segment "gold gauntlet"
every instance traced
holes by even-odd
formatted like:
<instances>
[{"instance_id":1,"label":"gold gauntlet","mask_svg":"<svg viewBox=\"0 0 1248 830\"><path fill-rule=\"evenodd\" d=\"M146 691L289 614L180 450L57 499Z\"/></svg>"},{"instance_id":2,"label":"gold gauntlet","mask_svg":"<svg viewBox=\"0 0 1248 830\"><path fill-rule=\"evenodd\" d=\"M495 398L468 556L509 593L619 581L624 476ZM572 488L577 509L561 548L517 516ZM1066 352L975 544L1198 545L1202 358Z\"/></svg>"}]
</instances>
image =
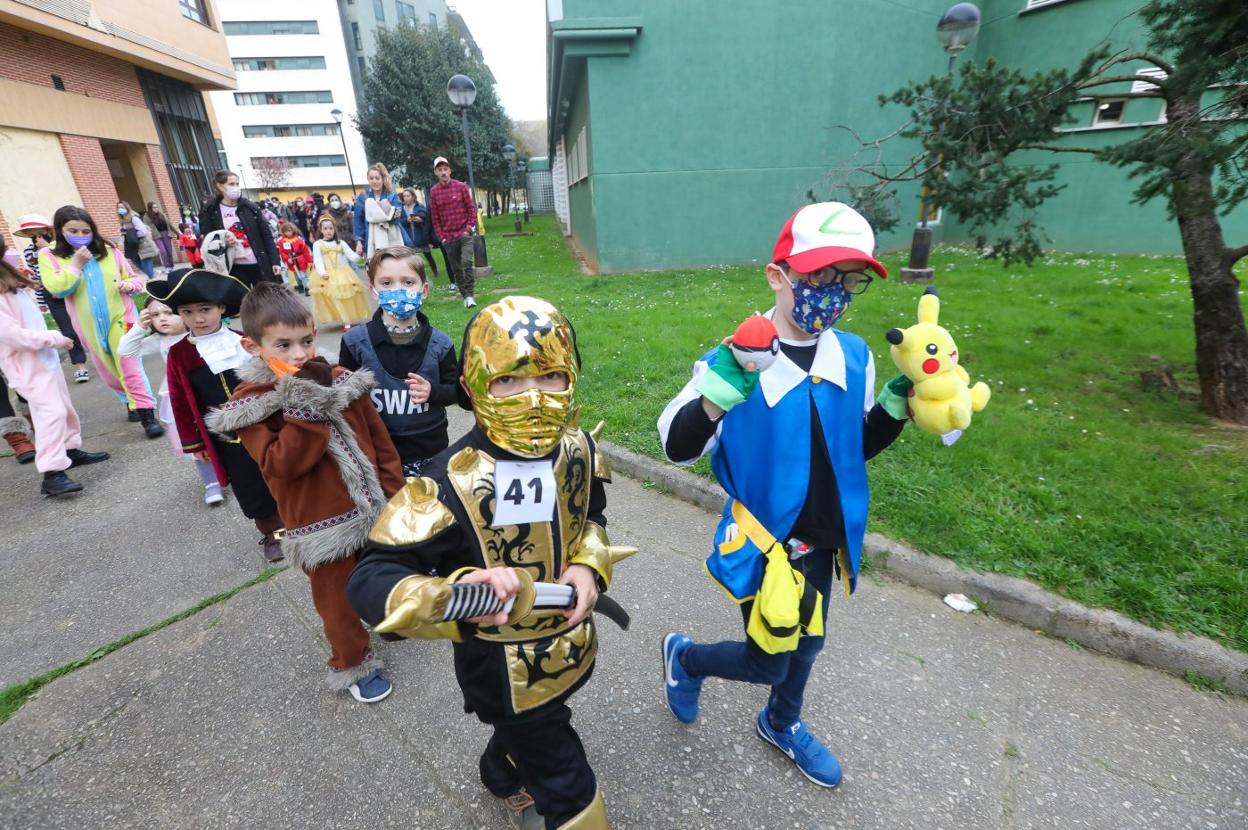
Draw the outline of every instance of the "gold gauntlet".
<instances>
[{"instance_id":1,"label":"gold gauntlet","mask_svg":"<svg viewBox=\"0 0 1248 830\"><path fill-rule=\"evenodd\" d=\"M456 642L462 641L457 622L443 622L443 617L451 595L451 583L458 572L450 578L413 575L400 580L392 589L386 601L386 618L373 629L379 633L393 633L407 638L420 639L450 639Z\"/></svg>"},{"instance_id":2,"label":"gold gauntlet","mask_svg":"<svg viewBox=\"0 0 1248 830\"><path fill-rule=\"evenodd\" d=\"M596 523L587 521L584 529L573 553L569 560L569 564L585 565L593 570L598 576L604 590L610 587L614 564L636 553L638 549L634 547L610 545L605 529Z\"/></svg>"}]
</instances>

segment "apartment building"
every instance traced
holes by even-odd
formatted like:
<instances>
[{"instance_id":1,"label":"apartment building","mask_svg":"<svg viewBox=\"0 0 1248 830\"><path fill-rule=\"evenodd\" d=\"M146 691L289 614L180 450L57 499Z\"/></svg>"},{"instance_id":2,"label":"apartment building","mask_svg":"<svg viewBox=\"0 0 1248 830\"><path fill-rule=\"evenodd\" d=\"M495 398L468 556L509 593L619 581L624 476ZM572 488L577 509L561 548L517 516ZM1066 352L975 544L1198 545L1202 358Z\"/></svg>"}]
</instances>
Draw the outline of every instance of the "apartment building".
<instances>
[{"instance_id":1,"label":"apartment building","mask_svg":"<svg viewBox=\"0 0 1248 830\"><path fill-rule=\"evenodd\" d=\"M240 176L245 191L253 196L274 194L286 198L317 192L337 192L345 198L364 185L367 162L361 137L355 127L356 97L336 0L276 0L262 4L244 0L217 0L232 66L237 78L237 90L210 93L211 103L227 162Z\"/></svg>"},{"instance_id":2,"label":"apartment building","mask_svg":"<svg viewBox=\"0 0 1248 830\"><path fill-rule=\"evenodd\" d=\"M351 80L358 98L363 93L362 84L367 65L376 54L376 37L378 30L397 25L417 25L441 28L447 25L450 12L445 0L337 0L347 52L351 60Z\"/></svg>"},{"instance_id":3,"label":"apartment building","mask_svg":"<svg viewBox=\"0 0 1248 830\"><path fill-rule=\"evenodd\" d=\"M220 23L206 0L0 0L0 167L0 231L6 232L18 216L32 211L50 215L65 203L86 207L105 230L116 226L115 203L121 198L136 206L155 201L171 216L178 215L180 204L197 207L219 162L202 92L233 88L234 76Z\"/></svg>"}]
</instances>

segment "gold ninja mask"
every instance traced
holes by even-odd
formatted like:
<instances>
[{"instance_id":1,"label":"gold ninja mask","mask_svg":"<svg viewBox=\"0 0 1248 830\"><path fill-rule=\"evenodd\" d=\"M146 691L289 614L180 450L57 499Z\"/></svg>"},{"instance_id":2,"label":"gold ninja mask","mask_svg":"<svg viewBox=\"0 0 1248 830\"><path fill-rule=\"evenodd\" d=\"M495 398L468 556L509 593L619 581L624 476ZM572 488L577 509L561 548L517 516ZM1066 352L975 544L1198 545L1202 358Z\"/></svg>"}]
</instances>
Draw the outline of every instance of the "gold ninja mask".
<instances>
[{"instance_id":1,"label":"gold ninja mask","mask_svg":"<svg viewBox=\"0 0 1248 830\"><path fill-rule=\"evenodd\" d=\"M579 367L574 330L562 313L544 300L523 296L507 297L482 309L470 325L463 345L463 377L478 424L494 444L519 456L533 458L544 456L556 448L566 429L579 423L579 411L573 402ZM568 378L566 391L554 392L532 389L504 397L493 396L488 389L494 380L505 375L536 378L554 372L561 372Z\"/></svg>"}]
</instances>

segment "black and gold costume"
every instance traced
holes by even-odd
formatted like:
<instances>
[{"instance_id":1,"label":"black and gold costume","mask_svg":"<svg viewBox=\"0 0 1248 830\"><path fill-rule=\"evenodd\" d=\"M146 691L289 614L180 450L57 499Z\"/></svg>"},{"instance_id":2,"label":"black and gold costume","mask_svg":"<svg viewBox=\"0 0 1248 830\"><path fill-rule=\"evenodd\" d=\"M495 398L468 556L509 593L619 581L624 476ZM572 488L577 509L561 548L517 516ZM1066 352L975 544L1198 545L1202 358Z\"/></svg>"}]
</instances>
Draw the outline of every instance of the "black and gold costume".
<instances>
[{"instance_id":1,"label":"black and gold costume","mask_svg":"<svg viewBox=\"0 0 1248 830\"><path fill-rule=\"evenodd\" d=\"M635 551L611 546L606 537L605 487L611 475L593 434L579 429L572 394L579 365L572 328L552 306L530 298L508 298L485 309L470 324L465 338L463 374L479 424L473 430L432 460L425 477L409 479L383 510L347 587L348 597L360 616L385 636L452 639L456 677L464 696L465 709L495 728L479 764L483 783L500 799L526 789L549 830L607 830L603 800L565 701L590 678L599 646L592 613L571 626L562 612L533 611L531 582L557 582L570 565L584 565L594 571L600 592L609 589L614 563ZM496 461L550 461L557 495L552 521L494 527ZM517 595L507 623L501 626L442 621L450 596L449 585L473 569L514 567L528 591ZM498 375L539 376L556 370L570 376L567 391L493 397L485 390Z\"/></svg>"}]
</instances>

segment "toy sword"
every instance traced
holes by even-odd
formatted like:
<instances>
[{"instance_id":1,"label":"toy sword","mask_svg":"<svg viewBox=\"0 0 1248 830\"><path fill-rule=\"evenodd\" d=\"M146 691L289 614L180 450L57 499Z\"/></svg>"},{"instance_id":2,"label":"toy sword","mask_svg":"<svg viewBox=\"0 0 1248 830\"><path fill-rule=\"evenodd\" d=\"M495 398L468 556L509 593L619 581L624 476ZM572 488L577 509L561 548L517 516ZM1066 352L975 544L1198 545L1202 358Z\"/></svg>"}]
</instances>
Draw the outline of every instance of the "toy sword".
<instances>
[{"instance_id":1,"label":"toy sword","mask_svg":"<svg viewBox=\"0 0 1248 830\"><path fill-rule=\"evenodd\" d=\"M502 612L511 612L515 597L504 602L497 599L492 586L480 583L456 583L451 586L451 596L443 616L443 621L457 621L492 615ZM533 582L534 594L533 611L561 611L575 608L577 600L575 586L545 582ZM622 629L627 630L630 624L629 614L619 603L604 594L599 594L594 610L616 623Z\"/></svg>"}]
</instances>

